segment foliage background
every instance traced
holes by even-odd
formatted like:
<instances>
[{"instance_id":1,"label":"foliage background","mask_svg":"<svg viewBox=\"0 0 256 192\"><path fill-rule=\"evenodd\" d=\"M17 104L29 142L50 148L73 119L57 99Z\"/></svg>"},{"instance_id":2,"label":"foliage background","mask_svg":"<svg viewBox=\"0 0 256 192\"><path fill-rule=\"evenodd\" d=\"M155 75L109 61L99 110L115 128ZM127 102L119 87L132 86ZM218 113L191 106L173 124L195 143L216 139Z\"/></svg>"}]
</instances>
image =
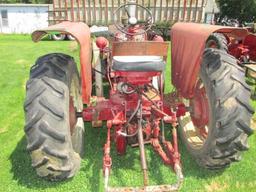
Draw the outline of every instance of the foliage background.
<instances>
[{"instance_id":1,"label":"foliage background","mask_svg":"<svg viewBox=\"0 0 256 192\"><path fill-rule=\"evenodd\" d=\"M237 19L241 22L250 22L255 21L256 17L256 0L216 0L219 5L221 12L221 17L227 16L229 18Z\"/></svg>"}]
</instances>

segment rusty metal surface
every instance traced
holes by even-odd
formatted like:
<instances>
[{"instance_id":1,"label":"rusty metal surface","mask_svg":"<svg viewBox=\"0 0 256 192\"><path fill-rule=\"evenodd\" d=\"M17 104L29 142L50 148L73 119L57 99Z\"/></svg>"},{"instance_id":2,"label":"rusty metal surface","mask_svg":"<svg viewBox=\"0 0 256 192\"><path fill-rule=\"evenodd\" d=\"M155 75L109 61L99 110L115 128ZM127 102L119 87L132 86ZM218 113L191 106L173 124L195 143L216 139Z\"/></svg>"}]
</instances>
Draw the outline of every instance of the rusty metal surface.
<instances>
[{"instance_id":1,"label":"rusty metal surface","mask_svg":"<svg viewBox=\"0 0 256 192\"><path fill-rule=\"evenodd\" d=\"M171 34L172 48L172 82L177 89L181 96L185 98L193 98L193 91L198 75L203 52L205 48L205 43L209 36L211 34L215 32L225 33L228 36L232 36L240 38L241 40L247 36L249 32L245 29L239 28L226 27L214 25L201 24L191 23L176 23L172 28Z\"/></svg>"},{"instance_id":2,"label":"rusty metal surface","mask_svg":"<svg viewBox=\"0 0 256 192\"><path fill-rule=\"evenodd\" d=\"M63 33L70 34L76 39L80 46L80 58L81 74L82 88L82 92L83 102L87 104L89 103L91 94L92 87L91 76L92 78L91 71L91 45L90 32L89 27L85 24L81 22L72 22L66 21L61 23L60 23L43 29L34 31L32 34L32 38L34 42L36 42L40 41L43 37L49 33L54 32L59 32Z\"/></svg>"},{"instance_id":3,"label":"rusty metal surface","mask_svg":"<svg viewBox=\"0 0 256 192\"><path fill-rule=\"evenodd\" d=\"M55 24L65 20L74 21L80 21L84 22L89 25L100 24L113 24L114 20L113 12L121 5L128 1L122 0L116 0L118 1L110 0L99 0L95 1L89 0L53 0L53 3L51 7L49 18L50 24ZM163 21L167 21L172 23L176 21L187 21L202 22L203 17L202 16L205 5L206 0L153 0L149 1L141 0L137 0L136 3L143 5L151 10L155 22ZM144 18L145 12L140 10L140 11L136 13L136 17L140 20L140 19ZM121 17L122 14L119 13L116 19Z\"/></svg>"},{"instance_id":4,"label":"rusty metal surface","mask_svg":"<svg viewBox=\"0 0 256 192\"><path fill-rule=\"evenodd\" d=\"M163 42L157 42L149 41L147 42L116 42L112 44L112 55L115 56L128 56L130 55L135 56L144 55L163 56L167 56L168 49L169 43Z\"/></svg>"},{"instance_id":5,"label":"rusty metal surface","mask_svg":"<svg viewBox=\"0 0 256 192\"><path fill-rule=\"evenodd\" d=\"M138 132L137 137L138 135L138 140L140 152L141 168L143 172L143 176L144 186L147 186L148 184L148 178L147 165L145 149L144 144L143 132L142 123L142 106L140 103L140 109L138 113L139 113L138 126Z\"/></svg>"}]
</instances>

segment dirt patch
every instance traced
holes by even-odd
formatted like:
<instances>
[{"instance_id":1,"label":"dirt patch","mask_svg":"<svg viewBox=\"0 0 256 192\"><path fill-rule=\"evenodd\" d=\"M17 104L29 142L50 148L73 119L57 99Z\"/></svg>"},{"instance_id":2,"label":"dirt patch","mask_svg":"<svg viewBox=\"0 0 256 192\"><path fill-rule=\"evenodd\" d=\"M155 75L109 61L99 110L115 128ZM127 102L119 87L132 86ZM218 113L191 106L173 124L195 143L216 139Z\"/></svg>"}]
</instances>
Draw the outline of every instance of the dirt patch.
<instances>
[{"instance_id":1,"label":"dirt patch","mask_svg":"<svg viewBox=\"0 0 256 192\"><path fill-rule=\"evenodd\" d=\"M10 120L17 118L17 116L20 114L16 113L14 113L7 117L6 119L3 123L3 127L0 127L0 134L8 131L9 127L11 126L13 122Z\"/></svg>"},{"instance_id":2,"label":"dirt patch","mask_svg":"<svg viewBox=\"0 0 256 192\"><path fill-rule=\"evenodd\" d=\"M229 186L225 183L219 183L214 181L213 180L210 184L205 186L206 191L209 192L218 192L225 191L228 187Z\"/></svg>"},{"instance_id":3,"label":"dirt patch","mask_svg":"<svg viewBox=\"0 0 256 192\"><path fill-rule=\"evenodd\" d=\"M251 122L251 128L255 130L256 130L256 121L252 119Z\"/></svg>"},{"instance_id":4,"label":"dirt patch","mask_svg":"<svg viewBox=\"0 0 256 192\"><path fill-rule=\"evenodd\" d=\"M19 64L27 64L28 62L28 61L23 59L20 59L16 60L16 63Z\"/></svg>"},{"instance_id":5,"label":"dirt patch","mask_svg":"<svg viewBox=\"0 0 256 192\"><path fill-rule=\"evenodd\" d=\"M251 189L256 187L256 181L246 182L247 183L242 182L238 182L238 180L235 185L236 188L239 189L246 189L251 188Z\"/></svg>"},{"instance_id":6,"label":"dirt patch","mask_svg":"<svg viewBox=\"0 0 256 192\"><path fill-rule=\"evenodd\" d=\"M5 127L1 128L0 129L0 134L6 132L7 131Z\"/></svg>"},{"instance_id":7,"label":"dirt patch","mask_svg":"<svg viewBox=\"0 0 256 192\"><path fill-rule=\"evenodd\" d=\"M232 98L227 99L224 104L224 107L228 109L232 109L233 107L237 105L236 99L232 97Z\"/></svg>"},{"instance_id":8,"label":"dirt patch","mask_svg":"<svg viewBox=\"0 0 256 192\"><path fill-rule=\"evenodd\" d=\"M78 43L75 41L71 41L73 42L70 42L69 46L69 50L72 52L74 52L78 50Z\"/></svg>"}]
</instances>

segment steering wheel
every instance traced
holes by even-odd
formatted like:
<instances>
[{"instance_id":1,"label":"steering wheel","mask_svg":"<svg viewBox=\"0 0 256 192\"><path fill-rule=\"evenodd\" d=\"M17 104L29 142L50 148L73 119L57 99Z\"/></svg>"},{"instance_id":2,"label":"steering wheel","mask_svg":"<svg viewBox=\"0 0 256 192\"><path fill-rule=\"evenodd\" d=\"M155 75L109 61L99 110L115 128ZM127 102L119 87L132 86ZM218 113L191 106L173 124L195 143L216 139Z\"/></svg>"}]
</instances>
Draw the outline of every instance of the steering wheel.
<instances>
[{"instance_id":1,"label":"steering wheel","mask_svg":"<svg viewBox=\"0 0 256 192\"><path fill-rule=\"evenodd\" d=\"M122 5L115 10L114 15L115 16L119 12L122 10L123 10L127 13L128 19L128 25L126 26L123 24L117 23L115 20L114 24L117 29L127 35L132 36L139 35L143 34L149 30L150 30L153 24L153 19L151 11L143 6L136 3L129 3ZM148 16L146 20L144 21L137 22L137 18L133 17L131 17L129 12L127 8L130 6L134 6L142 8L143 12L143 14L145 10ZM135 25L139 25L139 27L134 29L142 29L138 31L140 32L131 32L127 31L133 26L137 26Z\"/></svg>"}]
</instances>

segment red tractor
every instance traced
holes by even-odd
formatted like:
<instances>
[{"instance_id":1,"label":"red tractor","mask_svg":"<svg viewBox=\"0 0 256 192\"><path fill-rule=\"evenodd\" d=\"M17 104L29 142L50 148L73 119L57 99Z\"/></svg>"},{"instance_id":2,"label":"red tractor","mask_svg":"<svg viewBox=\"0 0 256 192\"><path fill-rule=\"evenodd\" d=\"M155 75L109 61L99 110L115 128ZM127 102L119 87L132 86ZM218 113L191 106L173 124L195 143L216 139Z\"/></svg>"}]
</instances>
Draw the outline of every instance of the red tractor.
<instances>
[{"instance_id":1,"label":"red tractor","mask_svg":"<svg viewBox=\"0 0 256 192\"><path fill-rule=\"evenodd\" d=\"M59 33L72 35L80 45L80 74L73 58L61 53L53 53L41 56L31 68L30 77L26 86L27 93L24 107L26 119L25 130L28 143L27 147L32 159L32 164L39 176L51 180L63 180L74 176L79 169L84 145L84 122L92 122L92 126L100 126L104 121L107 128L106 142L103 152L103 170L105 191L170 191L179 189L183 179L182 169L178 147L177 129L182 141L198 164L200 166L213 170L226 168L232 163L240 160L242 151L248 150L247 138L254 132L249 125L254 110L250 105L250 89L245 81L244 64L252 63L256 58L256 36L248 33L247 29L189 23L177 23L171 29L172 83L176 89L170 94L164 96L164 73L168 51L169 43L163 41L162 37L152 33L150 29L153 23L151 11L131 1L130 1L116 10L126 12L127 18L115 24L118 31L110 41L102 37L98 37L96 42L100 55L102 67L98 68L92 68L92 55L95 50L88 26L80 22L63 22L33 33L32 38L36 42L49 33ZM144 177L144 186L139 188L111 188L108 184L112 164L111 155L111 141L115 143L117 154L125 155L127 145L139 146L141 163ZM172 167L177 176L177 184L154 186L148 186L147 163L144 148L144 144L150 144L166 165ZM102 79L108 82L110 87L107 97L103 97L102 88ZM136 13L137 8L146 9L145 20L137 20ZM164 133L172 131L172 140L168 142ZM96 96L92 96L93 82L96 86ZM171 128L166 128L165 124L171 124ZM101 80L97 74L103 75Z\"/></svg>"}]
</instances>

